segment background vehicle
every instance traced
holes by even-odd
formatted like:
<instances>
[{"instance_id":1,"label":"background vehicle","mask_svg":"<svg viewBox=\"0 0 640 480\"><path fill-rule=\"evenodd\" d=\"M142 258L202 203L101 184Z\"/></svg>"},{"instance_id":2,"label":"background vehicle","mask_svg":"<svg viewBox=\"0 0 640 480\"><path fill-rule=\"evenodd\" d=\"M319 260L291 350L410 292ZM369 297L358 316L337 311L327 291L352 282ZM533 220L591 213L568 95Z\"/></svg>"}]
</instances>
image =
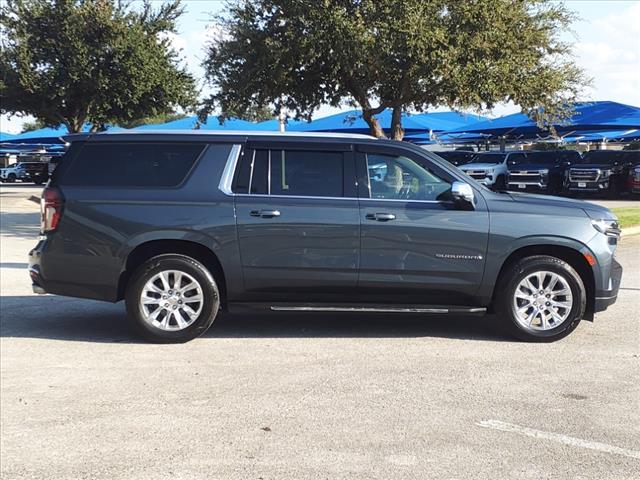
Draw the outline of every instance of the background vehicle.
<instances>
[{"instance_id":1,"label":"background vehicle","mask_svg":"<svg viewBox=\"0 0 640 480\"><path fill-rule=\"evenodd\" d=\"M629 169L627 189L628 192L634 195L640 194L640 158L636 158L632 160L633 164ZM640 155L637 156L640 157Z\"/></svg>"},{"instance_id":2,"label":"background vehicle","mask_svg":"<svg viewBox=\"0 0 640 480\"><path fill-rule=\"evenodd\" d=\"M516 159L521 157L524 158L524 154L520 152L485 152L475 154L469 162L458 167L465 173L478 182L494 190L506 190L508 173L507 161Z\"/></svg>"},{"instance_id":3,"label":"background vehicle","mask_svg":"<svg viewBox=\"0 0 640 480\"><path fill-rule=\"evenodd\" d=\"M194 338L210 327L220 308L250 307L279 311L334 311L459 314L497 312L505 327L519 339L550 342L569 334L583 318L589 319L615 301L622 272L614 257L619 231L616 219L607 208L575 200L490 191L435 155L413 145L361 136L264 134L160 133L100 133L74 140L42 195L42 236L28 258L34 291L114 301L125 300L131 321L143 335L153 341L178 342Z\"/></svg>"},{"instance_id":4,"label":"background vehicle","mask_svg":"<svg viewBox=\"0 0 640 480\"><path fill-rule=\"evenodd\" d=\"M49 177L49 166L47 162L20 162L1 169L0 170L0 180L4 182L13 182L17 181L28 182L33 182L37 184L41 184L47 181Z\"/></svg>"},{"instance_id":5,"label":"background vehicle","mask_svg":"<svg viewBox=\"0 0 640 480\"><path fill-rule=\"evenodd\" d=\"M450 150L446 151L441 151L431 152L436 154L450 163L456 166L464 165L469 162L475 157L476 153L472 151L456 150Z\"/></svg>"},{"instance_id":6,"label":"background vehicle","mask_svg":"<svg viewBox=\"0 0 640 480\"><path fill-rule=\"evenodd\" d=\"M576 162L568 169L565 179L565 189L574 193L584 192L599 193L614 197L625 190L628 181L629 171L640 155L640 151L624 151L597 150L584 153L580 161Z\"/></svg>"},{"instance_id":7,"label":"background vehicle","mask_svg":"<svg viewBox=\"0 0 640 480\"><path fill-rule=\"evenodd\" d=\"M571 150L547 150L543 151L529 151L516 155L511 155L507 162L508 168L508 186L510 190L529 190L543 193L558 194L562 192L566 169L573 163L580 161L581 157L579 152Z\"/></svg>"}]
</instances>

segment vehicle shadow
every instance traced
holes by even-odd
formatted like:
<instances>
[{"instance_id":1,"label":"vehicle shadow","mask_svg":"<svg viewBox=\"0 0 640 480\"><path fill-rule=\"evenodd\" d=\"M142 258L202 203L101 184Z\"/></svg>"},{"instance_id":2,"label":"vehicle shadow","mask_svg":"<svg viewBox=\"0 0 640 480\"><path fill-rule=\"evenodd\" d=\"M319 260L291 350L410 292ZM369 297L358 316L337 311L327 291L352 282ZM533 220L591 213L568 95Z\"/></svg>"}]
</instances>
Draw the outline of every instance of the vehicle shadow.
<instances>
[{"instance_id":1,"label":"vehicle shadow","mask_svg":"<svg viewBox=\"0 0 640 480\"><path fill-rule=\"evenodd\" d=\"M220 314L211 329L203 335L204 339L231 338L386 338L436 337L460 340L495 341L511 341L512 339L499 332L492 317L403 314L372 314L358 313L352 314L298 313L225 313ZM102 343L143 343L131 329L122 303L116 304L46 295L48 296L5 296L0 298L0 338L31 338Z\"/></svg>"}]
</instances>

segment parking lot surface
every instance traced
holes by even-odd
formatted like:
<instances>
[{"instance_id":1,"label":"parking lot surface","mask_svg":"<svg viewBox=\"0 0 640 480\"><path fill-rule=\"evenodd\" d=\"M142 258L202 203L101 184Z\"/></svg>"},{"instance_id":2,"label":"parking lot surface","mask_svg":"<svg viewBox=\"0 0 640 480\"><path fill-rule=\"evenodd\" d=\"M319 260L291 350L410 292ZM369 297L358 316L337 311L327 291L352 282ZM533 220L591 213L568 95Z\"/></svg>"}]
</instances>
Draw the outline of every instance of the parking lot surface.
<instances>
[{"instance_id":1,"label":"parking lot surface","mask_svg":"<svg viewBox=\"0 0 640 480\"><path fill-rule=\"evenodd\" d=\"M471 317L372 315L224 315L204 337L183 345L153 345L140 342L128 329L123 305L32 294L26 268L26 255L39 231L37 205L26 198L39 194L39 188L15 184L1 186L0 282L1 478L6 479L319 479L426 478L461 479L637 479L640 468L640 235L622 238L618 256L626 271L617 303L593 322L583 322L572 335L555 344L524 344L496 332L493 318Z\"/></svg>"}]
</instances>

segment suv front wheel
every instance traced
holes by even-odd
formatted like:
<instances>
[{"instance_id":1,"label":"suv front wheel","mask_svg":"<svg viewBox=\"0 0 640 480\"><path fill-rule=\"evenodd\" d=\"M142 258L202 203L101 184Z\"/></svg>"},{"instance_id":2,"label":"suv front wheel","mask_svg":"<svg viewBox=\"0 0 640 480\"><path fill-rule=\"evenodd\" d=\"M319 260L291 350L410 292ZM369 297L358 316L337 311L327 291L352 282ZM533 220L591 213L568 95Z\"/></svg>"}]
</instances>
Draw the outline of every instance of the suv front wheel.
<instances>
[{"instance_id":1,"label":"suv front wheel","mask_svg":"<svg viewBox=\"0 0 640 480\"><path fill-rule=\"evenodd\" d=\"M128 314L139 333L148 340L160 343L180 343L188 341L201 335L210 327L216 316L220 306L218 287L211 273L199 262L188 256L173 254L155 256L138 268L129 282L125 298Z\"/></svg>"},{"instance_id":2,"label":"suv front wheel","mask_svg":"<svg viewBox=\"0 0 640 480\"><path fill-rule=\"evenodd\" d=\"M495 311L508 331L521 340L539 342L551 342L564 337L575 329L583 317L586 306L586 296L584 284L578 273L566 262L555 257L541 255L523 258L511 267L501 277L495 299Z\"/></svg>"}]
</instances>

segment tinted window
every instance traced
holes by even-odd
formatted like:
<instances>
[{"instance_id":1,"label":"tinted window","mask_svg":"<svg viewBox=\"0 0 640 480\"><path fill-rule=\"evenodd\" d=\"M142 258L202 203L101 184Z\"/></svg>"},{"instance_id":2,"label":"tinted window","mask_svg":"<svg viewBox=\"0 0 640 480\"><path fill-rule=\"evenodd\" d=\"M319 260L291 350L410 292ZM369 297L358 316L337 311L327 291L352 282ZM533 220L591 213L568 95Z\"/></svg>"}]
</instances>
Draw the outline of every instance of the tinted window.
<instances>
[{"instance_id":1,"label":"tinted window","mask_svg":"<svg viewBox=\"0 0 640 480\"><path fill-rule=\"evenodd\" d=\"M372 154L367 154L367 164L369 179L370 197L377 199L412 200L434 201L439 200L448 200L451 187L450 183L435 174L407 157Z\"/></svg>"},{"instance_id":2,"label":"tinted window","mask_svg":"<svg viewBox=\"0 0 640 480\"><path fill-rule=\"evenodd\" d=\"M629 154L629 152L621 151L589 151L584 154L580 163L586 164L590 163L599 164L612 164L615 162L623 163L625 162L632 161L632 158Z\"/></svg>"},{"instance_id":3,"label":"tinted window","mask_svg":"<svg viewBox=\"0 0 640 480\"><path fill-rule=\"evenodd\" d=\"M518 164L529 163L539 165L551 165L555 164L558 159L558 152L531 152L526 154L526 161L524 158L520 159L516 158L514 154L509 157L509 164L517 165Z\"/></svg>"},{"instance_id":4,"label":"tinted window","mask_svg":"<svg viewBox=\"0 0 640 480\"><path fill-rule=\"evenodd\" d=\"M70 165L62 180L63 184L72 185L95 186L156 187L169 187L178 185L183 181L201 152L204 148L205 144L193 144L101 143L89 143L84 145L78 156Z\"/></svg>"},{"instance_id":5,"label":"tinted window","mask_svg":"<svg viewBox=\"0 0 640 480\"><path fill-rule=\"evenodd\" d=\"M287 151L271 151L271 194L276 195L339 197L343 196L344 191L343 170L343 154L339 152L295 151L285 150Z\"/></svg>"},{"instance_id":6,"label":"tinted window","mask_svg":"<svg viewBox=\"0 0 640 480\"><path fill-rule=\"evenodd\" d=\"M473 157L469 163L502 163L507 155L503 153L486 153L484 154L477 154Z\"/></svg>"},{"instance_id":7,"label":"tinted window","mask_svg":"<svg viewBox=\"0 0 640 480\"><path fill-rule=\"evenodd\" d=\"M267 194L268 190L269 154L271 153L267 150L257 150L253 156L252 167L252 171L250 177L250 193L257 194Z\"/></svg>"}]
</instances>

